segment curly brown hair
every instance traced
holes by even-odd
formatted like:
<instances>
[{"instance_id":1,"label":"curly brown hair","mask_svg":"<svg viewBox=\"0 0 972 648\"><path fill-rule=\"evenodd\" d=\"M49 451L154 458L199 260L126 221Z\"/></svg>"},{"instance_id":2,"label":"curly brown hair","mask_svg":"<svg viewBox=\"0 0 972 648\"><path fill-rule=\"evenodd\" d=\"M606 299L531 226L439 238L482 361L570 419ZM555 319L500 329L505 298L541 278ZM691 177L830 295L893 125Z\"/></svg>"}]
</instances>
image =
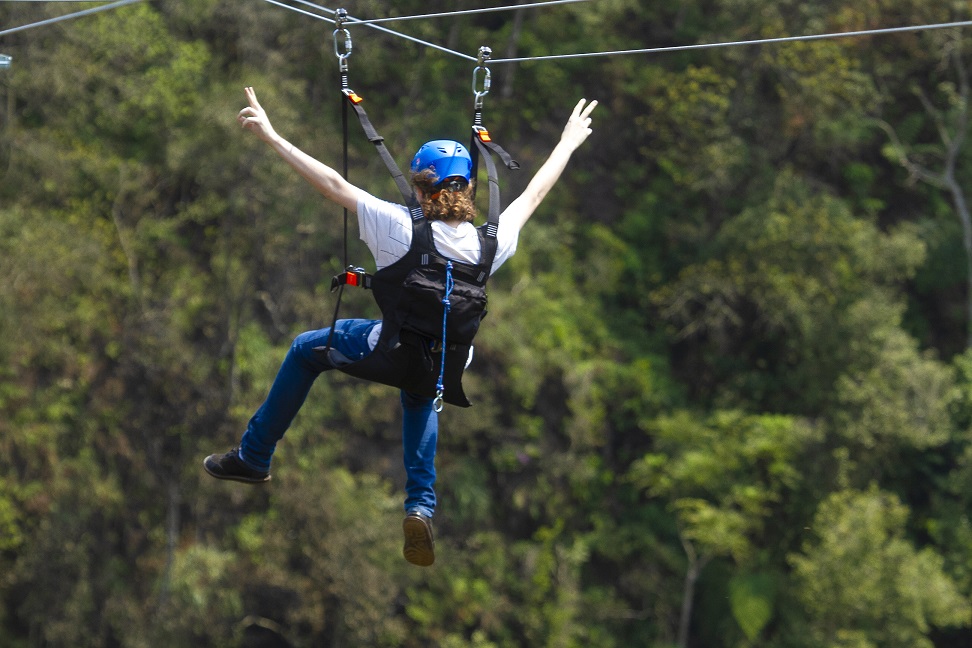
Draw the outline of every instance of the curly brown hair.
<instances>
[{"instance_id":1,"label":"curly brown hair","mask_svg":"<svg viewBox=\"0 0 972 648\"><path fill-rule=\"evenodd\" d=\"M411 181L413 186L421 190L423 195L421 206L428 220L457 220L461 222L473 222L477 214L473 196L473 188L471 184L466 184L462 189L436 189L438 178L432 170L427 169L413 174Z\"/></svg>"}]
</instances>

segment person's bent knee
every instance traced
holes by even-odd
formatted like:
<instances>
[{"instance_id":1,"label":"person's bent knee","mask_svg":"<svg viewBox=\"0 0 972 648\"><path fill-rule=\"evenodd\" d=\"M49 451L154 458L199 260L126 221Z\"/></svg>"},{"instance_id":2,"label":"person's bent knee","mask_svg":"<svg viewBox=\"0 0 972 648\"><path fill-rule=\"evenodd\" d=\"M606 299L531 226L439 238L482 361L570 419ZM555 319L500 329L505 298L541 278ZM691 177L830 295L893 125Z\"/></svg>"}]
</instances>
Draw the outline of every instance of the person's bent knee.
<instances>
[{"instance_id":1,"label":"person's bent knee","mask_svg":"<svg viewBox=\"0 0 972 648\"><path fill-rule=\"evenodd\" d=\"M326 360L325 356L315 349L322 349L326 346L328 341L329 329L307 331L296 336L292 343L288 352L289 356L302 365L309 369L321 371L331 368L331 363Z\"/></svg>"}]
</instances>

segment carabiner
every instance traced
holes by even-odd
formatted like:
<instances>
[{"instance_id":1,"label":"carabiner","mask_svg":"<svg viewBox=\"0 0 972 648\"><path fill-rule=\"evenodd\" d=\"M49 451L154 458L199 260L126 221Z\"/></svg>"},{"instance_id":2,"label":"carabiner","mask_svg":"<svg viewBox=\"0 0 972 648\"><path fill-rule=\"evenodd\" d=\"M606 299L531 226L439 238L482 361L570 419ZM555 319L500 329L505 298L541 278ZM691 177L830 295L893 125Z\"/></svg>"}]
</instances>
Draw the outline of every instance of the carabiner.
<instances>
[{"instance_id":1,"label":"carabiner","mask_svg":"<svg viewBox=\"0 0 972 648\"><path fill-rule=\"evenodd\" d=\"M479 48L478 57L478 66L473 70L472 85L472 89L474 96L474 108L478 110L482 108L484 98L489 92L491 84L491 75L490 71L486 66L486 62L490 59L492 53L489 47L483 46ZM479 84L479 71L483 70L482 85Z\"/></svg>"},{"instance_id":2,"label":"carabiner","mask_svg":"<svg viewBox=\"0 0 972 648\"><path fill-rule=\"evenodd\" d=\"M440 413L444 408L444 404L443 389L438 389L435 398L433 401L433 408L436 413Z\"/></svg>"},{"instance_id":3,"label":"carabiner","mask_svg":"<svg viewBox=\"0 0 972 648\"><path fill-rule=\"evenodd\" d=\"M339 61L339 67L341 72L345 72L349 69L347 60L350 56L352 51L352 42L350 32L342 25L347 18L347 11L339 8L336 12L336 18L335 22L336 28L333 33L335 55L336 55ZM343 47L344 48L342 53L339 36L343 33L344 38Z\"/></svg>"},{"instance_id":4,"label":"carabiner","mask_svg":"<svg viewBox=\"0 0 972 648\"><path fill-rule=\"evenodd\" d=\"M477 110L482 108L484 98L489 92L491 84L491 74L488 68L482 66L478 66L473 70L472 87L474 98L474 106ZM482 85L482 90L479 90L479 70L483 70Z\"/></svg>"}]
</instances>

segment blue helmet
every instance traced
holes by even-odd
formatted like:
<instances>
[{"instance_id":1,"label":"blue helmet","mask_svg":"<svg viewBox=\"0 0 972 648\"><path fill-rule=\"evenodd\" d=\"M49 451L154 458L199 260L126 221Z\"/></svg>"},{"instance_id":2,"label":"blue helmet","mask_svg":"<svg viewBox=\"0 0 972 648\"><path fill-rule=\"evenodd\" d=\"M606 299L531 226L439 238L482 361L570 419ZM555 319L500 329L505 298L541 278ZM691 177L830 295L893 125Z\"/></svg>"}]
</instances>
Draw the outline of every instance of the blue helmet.
<instances>
[{"instance_id":1,"label":"blue helmet","mask_svg":"<svg viewBox=\"0 0 972 648\"><path fill-rule=\"evenodd\" d=\"M462 144L451 140L436 140L425 143L416 153L411 164L411 171L415 173L427 170L433 171L437 178L437 184L441 184L448 179L460 178L469 184L471 178L472 162L470 154Z\"/></svg>"}]
</instances>

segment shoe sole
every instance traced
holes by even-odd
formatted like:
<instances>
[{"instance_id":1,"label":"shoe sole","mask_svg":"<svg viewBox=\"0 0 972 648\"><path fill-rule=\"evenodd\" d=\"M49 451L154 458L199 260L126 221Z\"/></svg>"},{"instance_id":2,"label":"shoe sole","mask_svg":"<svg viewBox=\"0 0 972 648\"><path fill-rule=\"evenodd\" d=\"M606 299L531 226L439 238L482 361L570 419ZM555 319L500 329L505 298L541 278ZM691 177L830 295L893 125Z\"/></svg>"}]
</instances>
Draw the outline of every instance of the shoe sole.
<instances>
[{"instance_id":1,"label":"shoe sole","mask_svg":"<svg viewBox=\"0 0 972 648\"><path fill-rule=\"evenodd\" d=\"M405 539L403 550L403 556L408 562L418 566L430 566L435 562L434 541L431 530L427 524L419 518L411 517L406 517L403 523L403 531Z\"/></svg>"},{"instance_id":2,"label":"shoe sole","mask_svg":"<svg viewBox=\"0 0 972 648\"><path fill-rule=\"evenodd\" d=\"M271 480L271 474L261 478L250 478L242 476L229 475L218 473L210 469L205 459L203 465L205 471L211 476L218 479L229 481L234 481L247 484L256 485L268 482Z\"/></svg>"}]
</instances>

